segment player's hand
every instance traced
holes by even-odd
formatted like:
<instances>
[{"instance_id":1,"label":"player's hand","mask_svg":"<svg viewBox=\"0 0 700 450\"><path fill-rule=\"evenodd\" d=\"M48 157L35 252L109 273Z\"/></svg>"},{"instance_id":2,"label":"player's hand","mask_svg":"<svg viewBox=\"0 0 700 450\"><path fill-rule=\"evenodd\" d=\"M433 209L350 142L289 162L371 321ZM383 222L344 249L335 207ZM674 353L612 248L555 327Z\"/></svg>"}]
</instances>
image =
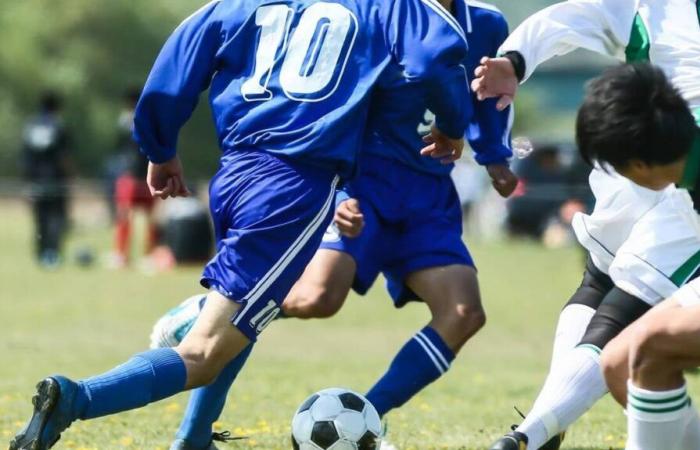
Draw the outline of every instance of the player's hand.
<instances>
[{"instance_id":1,"label":"player's hand","mask_svg":"<svg viewBox=\"0 0 700 450\"><path fill-rule=\"evenodd\" d=\"M464 146L464 138L453 139L441 132L434 124L431 129L431 133L425 136L422 140L428 145L420 151L422 156L428 156L435 159L440 159L441 164L450 164L459 159L462 154Z\"/></svg>"},{"instance_id":2,"label":"player's hand","mask_svg":"<svg viewBox=\"0 0 700 450\"><path fill-rule=\"evenodd\" d=\"M491 179L493 188L504 198L508 198L515 190L518 184L518 178L510 169L506 164L492 164L485 167Z\"/></svg>"},{"instance_id":3,"label":"player's hand","mask_svg":"<svg viewBox=\"0 0 700 450\"><path fill-rule=\"evenodd\" d=\"M476 78L471 83L472 90L476 93L478 99L483 100L489 98L498 97L497 108L500 112L508 107L513 101L519 85L515 70L510 60L504 57L496 58L491 58L485 57L481 59L481 65L475 69L475 74Z\"/></svg>"},{"instance_id":4,"label":"player's hand","mask_svg":"<svg viewBox=\"0 0 700 450\"><path fill-rule=\"evenodd\" d=\"M179 157L175 156L173 159L161 164L149 163L147 177L147 183L152 196L166 199L169 197L187 197L191 194L185 183L183 169Z\"/></svg>"},{"instance_id":5,"label":"player's hand","mask_svg":"<svg viewBox=\"0 0 700 450\"><path fill-rule=\"evenodd\" d=\"M359 200L352 198L343 201L336 209L334 221L340 232L344 237L354 238L359 236L364 226L364 217L360 209Z\"/></svg>"}]
</instances>

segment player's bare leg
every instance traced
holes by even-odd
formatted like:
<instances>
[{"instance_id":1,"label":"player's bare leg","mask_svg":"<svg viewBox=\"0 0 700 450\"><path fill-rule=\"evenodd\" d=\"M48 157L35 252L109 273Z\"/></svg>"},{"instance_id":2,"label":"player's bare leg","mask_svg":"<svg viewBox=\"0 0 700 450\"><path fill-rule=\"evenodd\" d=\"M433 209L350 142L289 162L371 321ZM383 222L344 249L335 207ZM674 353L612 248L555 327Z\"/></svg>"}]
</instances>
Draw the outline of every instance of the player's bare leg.
<instances>
[{"instance_id":1,"label":"player's bare leg","mask_svg":"<svg viewBox=\"0 0 700 450\"><path fill-rule=\"evenodd\" d=\"M673 297L650 311L618 336L603 353L603 361L606 379L615 393L617 399L623 404L627 403L629 435L626 448L630 450L646 449L645 450L697 448L700 443L700 420L688 397L682 370L698 367L700 360L700 306L683 307ZM629 377L624 387L619 380Z\"/></svg>"},{"instance_id":2,"label":"player's bare leg","mask_svg":"<svg viewBox=\"0 0 700 450\"><path fill-rule=\"evenodd\" d=\"M209 294L200 314L192 328L175 350L181 357L185 363L187 370L187 378L186 389L190 389L211 383L227 363L240 353L251 341L232 325L230 320L240 308L241 305L228 299L214 290Z\"/></svg>"},{"instance_id":3,"label":"player's bare leg","mask_svg":"<svg viewBox=\"0 0 700 450\"><path fill-rule=\"evenodd\" d=\"M421 270L409 274L403 283L427 303L433 316L430 323L409 339L399 351L386 372L368 392L367 397L374 405L381 416L393 409L401 406L418 392L448 371L456 353L468 339L476 333L485 323L485 315L481 305L475 268L465 265L456 264Z\"/></svg>"},{"instance_id":4,"label":"player's bare leg","mask_svg":"<svg viewBox=\"0 0 700 450\"><path fill-rule=\"evenodd\" d=\"M671 299L660 304L654 308L636 322L622 332L606 346L601 356L601 364L609 390L613 397L621 406L625 407L627 403L627 384L630 377L630 373L629 369L630 365L629 359L630 349L640 333L639 327L644 327L648 322L656 317L660 316L662 311L680 307L676 301Z\"/></svg>"},{"instance_id":5,"label":"player's bare leg","mask_svg":"<svg viewBox=\"0 0 700 450\"><path fill-rule=\"evenodd\" d=\"M337 313L343 305L352 286L356 271L356 264L354 259L347 253L329 249L318 249L299 280L295 284L283 302L282 311L286 316L304 319L330 317Z\"/></svg>"},{"instance_id":6,"label":"player's bare leg","mask_svg":"<svg viewBox=\"0 0 700 450\"><path fill-rule=\"evenodd\" d=\"M410 274L406 279L406 283L428 306L433 317L428 325L434 328L453 352L457 353L466 342L483 327L486 321L486 316L482 306L476 270L472 267L464 265L452 265L421 270Z\"/></svg>"}]
</instances>

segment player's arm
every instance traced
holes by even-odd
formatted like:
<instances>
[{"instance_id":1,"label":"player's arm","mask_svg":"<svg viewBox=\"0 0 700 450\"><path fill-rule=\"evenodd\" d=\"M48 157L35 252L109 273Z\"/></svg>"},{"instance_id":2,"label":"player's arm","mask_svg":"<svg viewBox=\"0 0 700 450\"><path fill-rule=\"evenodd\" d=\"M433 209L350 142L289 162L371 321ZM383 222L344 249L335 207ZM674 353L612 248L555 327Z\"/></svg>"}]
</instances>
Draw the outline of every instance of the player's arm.
<instances>
[{"instance_id":1,"label":"player's arm","mask_svg":"<svg viewBox=\"0 0 700 450\"><path fill-rule=\"evenodd\" d=\"M349 185L345 182L336 192L334 222L338 228L339 232L344 236L352 238L359 236L364 226L364 217L361 210L359 201L355 198Z\"/></svg>"},{"instance_id":2,"label":"player's arm","mask_svg":"<svg viewBox=\"0 0 700 450\"><path fill-rule=\"evenodd\" d=\"M221 2L213 1L188 18L177 28L164 45L151 71L136 109L134 123L134 136L142 152L150 160L148 180L152 193L163 198L179 195L188 195L182 174L182 168L176 155L177 140L180 129L189 119L197 104L201 92L209 86L216 67L216 54L221 42L220 22L216 19L217 7Z\"/></svg>"},{"instance_id":3,"label":"player's arm","mask_svg":"<svg viewBox=\"0 0 700 450\"><path fill-rule=\"evenodd\" d=\"M512 104L501 111L495 107L496 99L490 99L483 101L478 101L476 94L472 91L467 101L473 104L474 112L466 134L467 139L474 153L475 161L487 169L494 188L501 196L506 197L510 196L517 186L518 180L510 169L509 161L512 156L511 139L511 131L514 118L514 112ZM491 39L493 44L488 56L492 58L496 55L498 48L504 41L508 35L508 25L503 17L499 16L496 22L488 25L494 34Z\"/></svg>"},{"instance_id":4,"label":"player's arm","mask_svg":"<svg viewBox=\"0 0 700 450\"><path fill-rule=\"evenodd\" d=\"M410 81L424 83L428 91L428 108L436 114L436 128L433 133L435 141L426 153L434 157L444 158L444 162L450 162L461 155L463 144L462 138L468 123L470 109L467 105L454 99L464 98L469 94L465 68L462 64L466 56L467 44L463 31L455 18L437 2L430 0L397 0L385 3L387 7L386 40L391 53L399 65L403 68L404 76Z\"/></svg>"},{"instance_id":5,"label":"player's arm","mask_svg":"<svg viewBox=\"0 0 700 450\"><path fill-rule=\"evenodd\" d=\"M637 0L570 0L553 5L538 12L526 19L508 38L499 50L500 58L485 58L476 72L477 77L472 84L472 88L476 91L480 98L504 97L498 106L504 108L515 95L518 83L527 80L537 66L555 56L568 53L578 48L586 49L599 53L617 57L621 57L629 38L636 13Z\"/></svg>"}]
</instances>

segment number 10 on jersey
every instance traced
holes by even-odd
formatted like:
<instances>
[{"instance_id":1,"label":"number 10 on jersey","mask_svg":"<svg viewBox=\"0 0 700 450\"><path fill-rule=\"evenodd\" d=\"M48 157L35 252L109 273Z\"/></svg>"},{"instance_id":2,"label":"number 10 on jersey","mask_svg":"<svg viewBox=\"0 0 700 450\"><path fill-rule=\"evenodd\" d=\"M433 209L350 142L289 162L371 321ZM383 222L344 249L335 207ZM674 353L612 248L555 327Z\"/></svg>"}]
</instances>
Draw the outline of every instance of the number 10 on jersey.
<instances>
[{"instance_id":1,"label":"number 10 on jersey","mask_svg":"<svg viewBox=\"0 0 700 450\"><path fill-rule=\"evenodd\" d=\"M260 31L256 52L254 74L241 85L241 93L246 101L266 101L272 99L274 94L268 87L271 77L277 75L284 95L293 100L311 102L324 100L335 92L344 73L358 30L358 22L352 12L339 3L318 2L303 11L295 29L290 33L295 11L285 4L264 5L257 9L255 19Z\"/></svg>"}]
</instances>

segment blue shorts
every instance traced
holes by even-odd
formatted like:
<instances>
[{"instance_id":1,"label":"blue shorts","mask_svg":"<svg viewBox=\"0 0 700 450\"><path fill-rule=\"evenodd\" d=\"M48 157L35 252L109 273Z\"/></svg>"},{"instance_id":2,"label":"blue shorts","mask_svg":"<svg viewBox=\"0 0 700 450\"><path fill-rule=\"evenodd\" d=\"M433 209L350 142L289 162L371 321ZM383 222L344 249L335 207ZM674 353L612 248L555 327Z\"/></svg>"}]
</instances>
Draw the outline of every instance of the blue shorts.
<instances>
[{"instance_id":1,"label":"blue shorts","mask_svg":"<svg viewBox=\"0 0 700 450\"><path fill-rule=\"evenodd\" d=\"M474 266L473 260L462 239L462 214L461 207L453 182L449 176L438 176L419 172L395 161L371 155L363 155L358 178L350 183L351 193L359 200L366 224L359 237L353 239L342 237L331 226L324 237L320 248L338 250L349 254L355 260L357 267L353 288L357 293L364 295L381 272L387 278L387 288L396 306L400 307L412 300L421 300L404 283L406 276L418 270L456 264Z\"/></svg>"},{"instance_id":2,"label":"blue shorts","mask_svg":"<svg viewBox=\"0 0 700 450\"><path fill-rule=\"evenodd\" d=\"M335 174L313 167L301 165L264 152L250 151L237 151L223 157L220 168L210 184L210 208L215 230L217 253L204 269L200 283L243 305L230 321L250 339L255 341L259 333L275 318L282 302L313 256L332 217L337 178Z\"/></svg>"}]
</instances>

